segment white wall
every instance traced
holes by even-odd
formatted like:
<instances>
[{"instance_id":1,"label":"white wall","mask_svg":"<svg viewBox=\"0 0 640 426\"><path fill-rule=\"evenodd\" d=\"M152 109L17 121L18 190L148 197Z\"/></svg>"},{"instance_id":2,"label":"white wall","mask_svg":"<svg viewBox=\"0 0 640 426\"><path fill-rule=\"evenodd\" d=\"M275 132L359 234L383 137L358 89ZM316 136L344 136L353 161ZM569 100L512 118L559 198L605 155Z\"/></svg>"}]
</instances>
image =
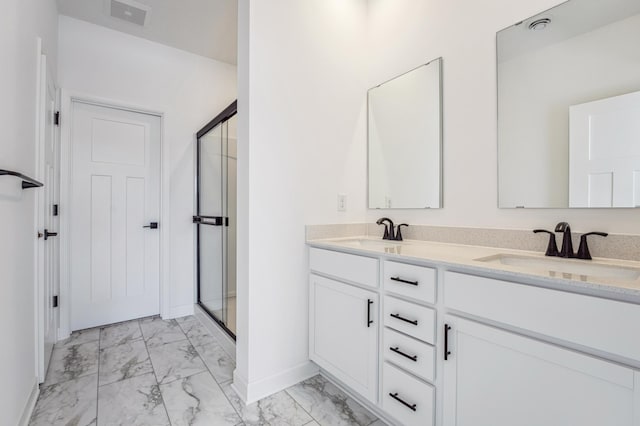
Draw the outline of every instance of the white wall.
<instances>
[{"instance_id":1,"label":"white wall","mask_svg":"<svg viewBox=\"0 0 640 426\"><path fill-rule=\"evenodd\" d=\"M167 178L170 189L169 202L169 215L160 226L169 231L169 246L162 259L165 266L169 266L170 303L168 316L184 315L192 309L194 298L194 231L191 219L194 212L194 157L195 133L236 98L236 67L64 16L60 16L60 45L59 81L62 88L91 97L104 98L125 105L132 105L164 113L164 144L168 147L163 180Z\"/></svg>"},{"instance_id":2,"label":"white wall","mask_svg":"<svg viewBox=\"0 0 640 426\"><path fill-rule=\"evenodd\" d=\"M17 425L22 416L30 394L37 384L34 309L34 198L37 190L32 189L25 191L19 190L20 180L8 177L0 177L0 290L0 334L4 342L0 357L0 411L3 424ZM35 162L37 50L37 36L43 39L43 50L55 74L57 55L57 14L55 1L19 0L10 0L3 3L0 19L0 55L2 62L0 69L0 127L3 131L0 143L0 168L18 170L33 177L35 170Z\"/></svg>"},{"instance_id":3,"label":"white wall","mask_svg":"<svg viewBox=\"0 0 640 426\"><path fill-rule=\"evenodd\" d=\"M598 230L607 232L640 234L640 224L636 210L514 210L497 208L496 77L495 32L556 5L559 0L489 0L481 2L470 0L453 1L433 0L369 0L368 39L368 85L372 86L435 57L443 56L444 136L444 208L440 210L418 211L388 211L388 215L394 219L416 224L532 229L537 227L550 228L561 220L567 220L576 231ZM381 215L379 211L367 211L360 205L351 205L359 208L370 222ZM355 173L362 175L366 172L362 169Z\"/></svg>"},{"instance_id":4,"label":"white wall","mask_svg":"<svg viewBox=\"0 0 640 426\"><path fill-rule=\"evenodd\" d=\"M236 385L251 401L291 384L313 371L308 363L308 324L307 259L304 241L304 225L309 223L362 220L362 209L353 209L347 214L336 212L336 193L341 192L349 195L348 204L365 205L365 109L364 53L366 6L364 0L345 1L341 0L276 0L268 2L240 0L238 187L238 265L238 325Z\"/></svg>"}]
</instances>

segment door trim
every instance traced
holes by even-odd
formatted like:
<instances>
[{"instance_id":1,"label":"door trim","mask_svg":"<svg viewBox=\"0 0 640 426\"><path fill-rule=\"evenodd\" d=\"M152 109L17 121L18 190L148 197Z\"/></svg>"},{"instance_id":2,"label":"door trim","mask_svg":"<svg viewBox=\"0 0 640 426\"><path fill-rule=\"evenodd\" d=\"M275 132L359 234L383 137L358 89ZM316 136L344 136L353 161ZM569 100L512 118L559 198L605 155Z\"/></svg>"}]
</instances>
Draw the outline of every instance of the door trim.
<instances>
[{"instance_id":1,"label":"door trim","mask_svg":"<svg viewBox=\"0 0 640 426\"><path fill-rule=\"evenodd\" d=\"M60 167L60 202L61 206L60 223L60 311L58 339L63 339L69 337L71 333L71 308L69 303L71 299L70 266L71 259L70 232L71 227L69 215L64 211L70 207L71 197L72 167L71 155L72 151L71 136L73 102L76 102L155 116L160 119L160 214L159 221L162 225L158 230L160 234L159 254L160 264L159 278L160 298L160 314L163 319L171 316L169 278L170 247L169 172L169 161L168 148L165 136L165 113L162 107L134 105L111 99L99 97L80 92L69 90L62 88L61 93L61 114L60 137L61 144Z\"/></svg>"}]
</instances>

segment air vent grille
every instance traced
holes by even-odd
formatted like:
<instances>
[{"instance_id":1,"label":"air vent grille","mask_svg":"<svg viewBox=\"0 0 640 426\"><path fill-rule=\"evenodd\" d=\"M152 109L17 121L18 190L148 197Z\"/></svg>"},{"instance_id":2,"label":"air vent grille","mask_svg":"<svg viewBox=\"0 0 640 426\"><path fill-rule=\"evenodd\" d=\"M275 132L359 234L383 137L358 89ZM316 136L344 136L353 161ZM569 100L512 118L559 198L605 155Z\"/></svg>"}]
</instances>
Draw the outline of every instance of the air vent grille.
<instances>
[{"instance_id":1,"label":"air vent grille","mask_svg":"<svg viewBox=\"0 0 640 426\"><path fill-rule=\"evenodd\" d=\"M147 17L150 7L130 0L110 0L110 15L115 18L124 20L131 23L141 26L145 26L147 21Z\"/></svg>"}]
</instances>

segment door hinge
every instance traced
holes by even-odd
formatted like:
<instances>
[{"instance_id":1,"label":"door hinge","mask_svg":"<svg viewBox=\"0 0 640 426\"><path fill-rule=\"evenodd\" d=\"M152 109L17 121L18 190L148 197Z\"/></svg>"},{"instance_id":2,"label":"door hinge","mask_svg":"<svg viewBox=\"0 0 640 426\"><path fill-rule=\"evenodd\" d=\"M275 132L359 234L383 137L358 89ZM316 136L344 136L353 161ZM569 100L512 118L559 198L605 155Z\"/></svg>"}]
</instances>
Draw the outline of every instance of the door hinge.
<instances>
[{"instance_id":1,"label":"door hinge","mask_svg":"<svg viewBox=\"0 0 640 426\"><path fill-rule=\"evenodd\" d=\"M56 111L54 114L54 123L56 126L60 126L61 115L60 111Z\"/></svg>"},{"instance_id":2,"label":"door hinge","mask_svg":"<svg viewBox=\"0 0 640 426\"><path fill-rule=\"evenodd\" d=\"M58 216L59 214L59 206L58 204L54 204L52 210L52 215L54 216Z\"/></svg>"},{"instance_id":3,"label":"door hinge","mask_svg":"<svg viewBox=\"0 0 640 426\"><path fill-rule=\"evenodd\" d=\"M53 308L57 308L59 304L59 296L55 295L57 296L53 296L52 306Z\"/></svg>"}]
</instances>

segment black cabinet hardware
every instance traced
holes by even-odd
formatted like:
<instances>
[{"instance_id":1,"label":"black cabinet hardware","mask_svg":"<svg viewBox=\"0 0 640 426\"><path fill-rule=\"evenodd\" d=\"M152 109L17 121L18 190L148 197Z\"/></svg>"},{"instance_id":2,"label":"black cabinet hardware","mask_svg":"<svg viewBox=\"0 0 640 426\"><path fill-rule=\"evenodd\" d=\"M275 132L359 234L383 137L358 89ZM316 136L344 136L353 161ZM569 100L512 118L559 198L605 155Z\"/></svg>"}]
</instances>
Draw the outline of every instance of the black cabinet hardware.
<instances>
[{"instance_id":1,"label":"black cabinet hardware","mask_svg":"<svg viewBox=\"0 0 640 426\"><path fill-rule=\"evenodd\" d=\"M536 229L532 231L535 233L545 233L549 234L549 239L547 248L545 254L547 256L558 256L559 253L558 250L556 242L555 233L552 232L547 230L541 229Z\"/></svg>"},{"instance_id":2,"label":"black cabinet hardware","mask_svg":"<svg viewBox=\"0 0 640 426\"><path fill-rule=\"evenodd\" d=\"M416 320L410 320L403 317L398 314L393 314L393 312L390 316L399 320L412 324L417 326L418 325L418 321Z\"/></svg>"},{"instance_id":3,"label":"black cabinet hardware","mask_svg":"<svg viewBox=\"0 0 640 426\"><path fill-rule=\"evenodd\" d=\"M58 204L54 204L52 208L52 215L54 216L58 216L59 214L59 206Z\"/></svg>"},{"instance_id":4,"label":"black cabinet hardware","mask_svg":"<svg viewBox=\"0 0 640 426\"><path fill-rule=\"evenodd\" d=\"M592 260L588 246L587 241L587 237L591 235L595 235L607 238L608 234L603 232L589 232L581 235L579 248L577 254L578 259L588 260Z\"/></svg>"},{"instance_id":5,"label":"black cabinet hardware","mask_svg":"<svg viewBox=\"0 0 640 426\"><path fill-rule=\"evenodd\" d=\"M444 324L444 361L448 360L448 356L452 354L449 350L448 345L448 333L451 328L448 324Z\"/></svg>"},{"instance_id":6,"label":"black cabinet hardware","mask_svg":"<svg viewBox=\"0 0 640 426\"><path fill-rule=\"evenodd\" d=\"M156 229L158 229L158 223L156 222L150 222L150 224L148 225L143 226L143 228Z\"/></svg>"},{"instance_id":7,"label":"black cabinet hardware","mask_svg":"<svg viewBox=\"0 0 640 426\"><path fill-rule=\"evenodd\" d=\"M393 352L398 354L411 360L415 362L417 362L417 355L413 355L413 356L407 354L399 350L399 347L390 347L389 349Z\"/></svg>"},{"instance_id":8,"label":"black cabinet hardware","mask_svg":"<svg viewBox=\"0 0 640 426\"><path fill-rule=\"evenodd\" d=\"M56 232L49 232L46 228L44 231L44 239L45 241L49 239L47 238L53 237L58 235L58 233Z\"/></svg>"},{"instance_id":9,"label":"black cabinet hardware","mask_svg":"<svg viewBox=\"0 0 640 426\"><path fill-rule=\"evenodd\" d=\"M417 410L416 406L417 408L416 404L410 404L405 401L399 397L397 392L393 393L389 393L390 398L391 397L405 406L415 412Z\"/></svg>"},{"instance_id":10,"label":"black cabinet hardware","mask_svg":"<svg viewBox=\"0 0 640 426\"><path fill-rule=\"evenodd\" d=\"M411 281L403 279L402 279L399 277L390 277L390 280L398 282L407 284L412 285L418 286L419 282L417 281Z\"/></svg>"},{"instance_id":11,"label":"black cabinet hardware","mask_svg":"<svg viewBox=\"0 0 640 426\"><path fill-rule=\"evenodd\" d=\"M54 123L56 126L60 126L61 122L61 115L60 111L56 111L54 114Z\"/></svg>"},{"instance_id":12,"label":"black cabinet hardware","mask_svg":"<svg viewBox=\"0 0 640 426\"><path fill-rule=\"evenodd\" d=\"M18 172L2 169L0 169L0 176L4 175L16 177L23 180L21 185L22 189L25 189L38 187L42 187L44 184L36 180Z\"/></svg>"},{"instance_id":13,"label":"black cabinet hardware","mask_svg":"<svg viewBox=\"0 0 640 426\"><path fill-rule=\"evenodd\" d=\"M59 305L59 296L55 295L57 296L53 296L52 305L53 308L57 308Z\"/></svg>"},{"instance_id":14,"label":"black cabinet hardware","mask_svg":"<svg viewBox=\"0 0 640 426\"><path fill-rule=\"evenodd\" d=\"M367 327L371 327L370 326L373 322L373 320L371 320L371 310L370 310L372 303L373 305L373 300L369 299L367 299Z\"/></svg>"}]
</instances>

